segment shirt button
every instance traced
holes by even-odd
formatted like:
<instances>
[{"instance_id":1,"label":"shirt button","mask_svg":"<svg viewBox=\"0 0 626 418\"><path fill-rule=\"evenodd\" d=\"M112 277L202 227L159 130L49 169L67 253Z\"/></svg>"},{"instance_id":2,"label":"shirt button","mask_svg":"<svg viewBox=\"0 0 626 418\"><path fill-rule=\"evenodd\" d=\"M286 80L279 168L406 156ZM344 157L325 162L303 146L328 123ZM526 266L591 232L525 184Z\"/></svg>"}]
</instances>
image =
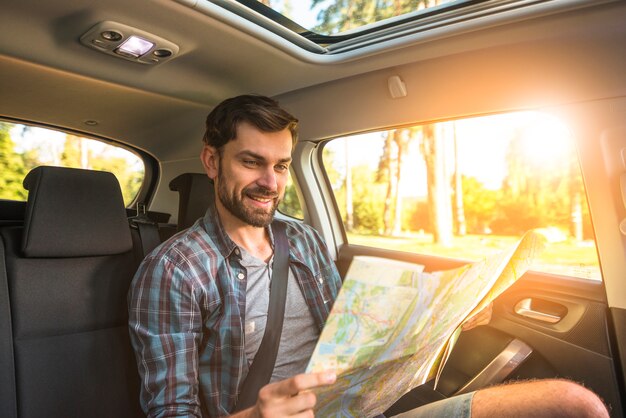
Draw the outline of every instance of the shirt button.
<instances>
[{"instance_id":1,"label":"shirt button","mask_svg":"<svg viewBox=\"0 0 626 418\"><path fill-rule=\"evenodd\" d=\"M239 280L243 280L245 277L244 273L239 273L238 272L237 277Z\"/></svg>"},{"instance_id":2,"label":"shirt button","mask_svg":"<svg viewBox=\"0 0 626 418\"><path fill-rule=\"evenodd\" d=\"M323 284L324 280L321 276L319 277L318 278L318 282L321 284Z\"/></svg>"},{"instance_id":3,"label":"shirt button","mask_svg":"<svg viewBox=\"0 0 626 418\"><path fill-rule=\"evenodd\" d=\"M237 247L234 251L234 252L236 255L240 255L240 251Z\"/></svg>"}]
</instances>

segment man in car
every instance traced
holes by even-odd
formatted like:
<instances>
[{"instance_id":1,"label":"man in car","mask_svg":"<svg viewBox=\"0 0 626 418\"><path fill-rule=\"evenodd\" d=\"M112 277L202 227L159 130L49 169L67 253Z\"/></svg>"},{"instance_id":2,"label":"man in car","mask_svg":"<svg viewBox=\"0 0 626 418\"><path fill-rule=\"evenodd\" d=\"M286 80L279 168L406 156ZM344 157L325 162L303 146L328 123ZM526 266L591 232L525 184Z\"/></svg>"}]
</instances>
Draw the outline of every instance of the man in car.
<instances>
[{"instance_id":1,"label":"man in car","mask_svg":"<svg viewBox=\"0 0 626 418\"><path fill-rule=\"evenodd\" d=\"M142 381L140 404L148 416L227 416L237 409L238 393L252 362L258 350L265 329L274 246L274 237L270 228L277 206L284 194L293 147L297 138L297 120L268 97L247 95L225 100L208 115L201 159L207 174L214 182L216 198L204 217L187 230L173 237L146 257L134 278L129 295L129 327ZM332 373L303 374L341 284L340 278L325 245L315 230L301 223L285 222L289 246L289 269L283 328L271 382L259 390L257 404L232 415L239 417L313 416L316 399L309 389L332 384L337 377ZM593 393L571 382L552 380L501 386L451 398L410 411L402 415L408 417L435 416L608 416L603 404ZM474 325L485 321L478 317Z\"/></svg>"}]
</instances>

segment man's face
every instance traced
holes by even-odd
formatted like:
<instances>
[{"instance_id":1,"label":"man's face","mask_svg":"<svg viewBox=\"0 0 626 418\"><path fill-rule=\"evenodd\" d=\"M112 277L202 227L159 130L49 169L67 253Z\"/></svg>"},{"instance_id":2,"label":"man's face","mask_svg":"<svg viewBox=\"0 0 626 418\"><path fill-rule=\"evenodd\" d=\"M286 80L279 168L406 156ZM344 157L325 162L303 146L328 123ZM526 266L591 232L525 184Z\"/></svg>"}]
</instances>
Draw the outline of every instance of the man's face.
<instances>
[{"instance_id":1,"label":"man's face","mask_svg":"<svg viewBox=\"0 0 626 418\"><path fill-rule=\"evenodd\" d=\"M246 224L258 227L265 227L272 222L276 209L284 194L291 159L292 143L291 133L287 130L272 133L268 133L260 131L248 123L241 123L237 129L237 137L224 146L218 158L217 193L218 200L217 204L225 209L229 215Z\"/></svg>"}]
</instances>

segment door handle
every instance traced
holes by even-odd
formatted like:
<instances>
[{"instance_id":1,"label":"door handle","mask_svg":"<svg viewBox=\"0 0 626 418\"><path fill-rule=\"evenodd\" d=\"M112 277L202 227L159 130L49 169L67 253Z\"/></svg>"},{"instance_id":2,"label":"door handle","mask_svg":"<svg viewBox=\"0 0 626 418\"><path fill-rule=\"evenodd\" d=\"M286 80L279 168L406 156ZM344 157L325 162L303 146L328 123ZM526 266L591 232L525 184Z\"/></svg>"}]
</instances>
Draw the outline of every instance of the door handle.
<instances>
[{"instance_id":1,"label":"door handle","mask_svg":"<svg viewBox=\"0 0 626 418\"><path fill-rule=\"evenodd\" d=\"M545 312L533 307L533 298L525 298L520 301L515 305L514 309L515 313L523 317L547 323L553 324L558 322L562 319L561 315Z\"/></svg>"}]
</instances>

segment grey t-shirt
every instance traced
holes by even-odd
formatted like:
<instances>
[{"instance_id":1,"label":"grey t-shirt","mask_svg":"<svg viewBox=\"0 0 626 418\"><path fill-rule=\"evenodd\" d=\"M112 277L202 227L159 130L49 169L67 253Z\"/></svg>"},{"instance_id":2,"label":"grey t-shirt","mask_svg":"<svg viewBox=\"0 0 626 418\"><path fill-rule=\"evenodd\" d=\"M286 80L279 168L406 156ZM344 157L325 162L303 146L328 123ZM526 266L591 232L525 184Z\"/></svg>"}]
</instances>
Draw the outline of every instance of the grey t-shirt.
<instances>
[{"instance_id":1,"label":"grey t-shirt","mask_svg":"<svg viewBox=\"0 0 626 418\"><path fill-rule=\"evenodd\" d=\"M288 283L285 310L285 315L277 357L271 381L282 380L304 372L319 336L314 320L307 306L301 290L293 274L290 269L288 276ZM244 249L240 248L243 266L247 271L245 327L245 350L249 366L252 363L260 345L265 330L269 301L269 288L273 258L267 263L247 253Z\"/></svg>"}]
</instances>

